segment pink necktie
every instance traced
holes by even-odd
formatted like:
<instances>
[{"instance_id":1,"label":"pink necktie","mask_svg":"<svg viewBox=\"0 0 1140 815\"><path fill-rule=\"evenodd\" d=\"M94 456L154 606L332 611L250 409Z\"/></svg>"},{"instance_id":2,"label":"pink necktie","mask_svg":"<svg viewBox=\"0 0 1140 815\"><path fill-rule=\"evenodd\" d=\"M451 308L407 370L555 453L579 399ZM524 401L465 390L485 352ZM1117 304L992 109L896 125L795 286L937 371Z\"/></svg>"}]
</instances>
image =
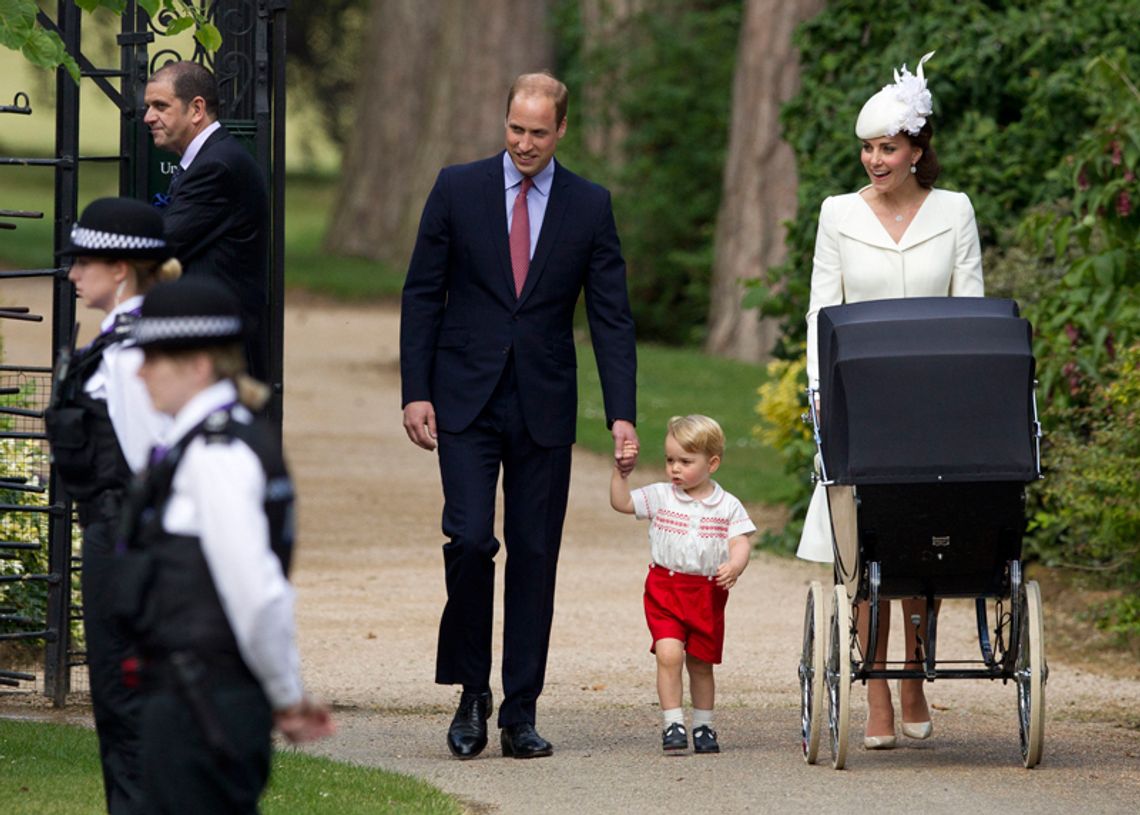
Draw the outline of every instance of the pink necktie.
<instances>
[{"instance_id":1,"label":"pink necktie","mask_svg":"<svg viewBox=\"0 0 1140 815\"><path fill-rule=\"evenodd\" d=\"M509 242L512 269L517 296L521 294L529 268L530 260L530 230L527 203L527 193L534 180L527 175L523 180L513 206Z\"/></svg>"}]
</instances>

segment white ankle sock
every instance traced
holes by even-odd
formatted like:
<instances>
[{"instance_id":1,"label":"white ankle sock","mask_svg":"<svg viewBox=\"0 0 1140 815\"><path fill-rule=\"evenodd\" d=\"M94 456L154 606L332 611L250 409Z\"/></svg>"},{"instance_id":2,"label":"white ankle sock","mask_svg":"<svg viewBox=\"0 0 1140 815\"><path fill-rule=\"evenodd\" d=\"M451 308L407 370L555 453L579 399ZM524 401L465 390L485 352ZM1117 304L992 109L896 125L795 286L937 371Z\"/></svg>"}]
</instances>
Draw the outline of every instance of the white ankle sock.
<instances>
[{"instance_id":1,"label":"white ankle sock","mask_svg":"<svg viewBox=\"0 0 1140 815\"><path fill-rule=\"evenodd\" d=\"M679 707L677 708L662 710L665 730L672 724L679 724L683 725L683 709Z\"/></svg>"},{"instance_id":2,"label":"white ankle sock","mask_svg":"<svg viewBox=\"0 0 1140 815\"><path fill-rule=\"evenodd\" d=\"M694 730L701 726L707 726L711 728L713 721L713 710L703 710L694 708L693 711L692 723Z\"/></svg>"}]
</instances>

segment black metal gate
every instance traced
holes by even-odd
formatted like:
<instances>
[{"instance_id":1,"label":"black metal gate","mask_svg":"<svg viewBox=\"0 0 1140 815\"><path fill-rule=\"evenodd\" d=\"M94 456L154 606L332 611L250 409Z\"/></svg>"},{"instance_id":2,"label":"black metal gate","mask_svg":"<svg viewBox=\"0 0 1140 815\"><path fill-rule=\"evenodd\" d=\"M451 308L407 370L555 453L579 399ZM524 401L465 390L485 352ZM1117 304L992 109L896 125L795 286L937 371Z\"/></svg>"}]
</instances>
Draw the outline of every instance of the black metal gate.
<instances>
[{"instance_id":1,"label":"black metal gate","mask_svg":"<svg viewBox=\"0 0 1140 815\"><path fill-rule=\"evenodd\" d=\"M81 44L82 13L72 0L58 0L54 19L41 10L39 24L58 33L79 64L84 82L94 83L120 111L120 151L114 155L81 155L79 135L83 124L79 88L63 68L56 77L55 146L54 157L0 157L0 179L6 166L41 167L54 174L53 268L0 271L0 280L42 278L51 288L51 360L71 341L76 315L75 292L58 252L78 215L82 168L96 162L118 163L119 194L146 200L168 186L162 165L175 158L154 148L143 120L143 97L148 76L168 60L193 59L214 70L221 89L220 120L248 147L262 166L269 186L271 225L268 291L271 309L265 321L272 393L269 413L280 433L283 395L285 16L289 0L199 0L194 4L222 31L223 45L212 55L194 44L191 53L181 53L161 38L169 19L152 19L132 0L128 1L117 40L120 58L118 67L98 67L84 55ZM84 653L74 648L70 630L82 614L73 589L73 531L71 503L50 465L41 419L50 390L50 367L4 365L0 367L0 567L0 619L0 642L29 641L44 643L43 692L62 706L70 689L71 668L84 663ZM41 219L46 213L20 209L0 191L0 230L17 229L22 219ZM34 114L27 92L20 91L10 105L0 105L0 117ZM37 675L0 666L0 686L26 687ZM43 317L19 305L0 307L0 319L42 323ZM5 587L17 584L31 588L23 594L36 598L29 609L5 601ZM35 555L47 552L46 569L27 568Z\"/></svg>"}]
</instances>

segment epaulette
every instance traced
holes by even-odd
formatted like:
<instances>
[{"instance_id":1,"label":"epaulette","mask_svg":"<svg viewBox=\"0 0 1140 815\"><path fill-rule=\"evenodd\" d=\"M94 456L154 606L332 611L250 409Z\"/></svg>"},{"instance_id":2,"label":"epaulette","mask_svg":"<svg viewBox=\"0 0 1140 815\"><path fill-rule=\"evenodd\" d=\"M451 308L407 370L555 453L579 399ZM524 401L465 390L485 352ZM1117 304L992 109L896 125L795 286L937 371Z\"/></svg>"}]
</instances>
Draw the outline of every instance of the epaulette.
<instances>
[{"instance_id":1,"label":"epaulette","mask_svg":"<svg viewBox=\"0 0 1140 815\"><path fill-rule=\"evenodd\" d=\"M229 430L231 416L228 409L219 409L208 415L204 421L202 433L207 444L218 443L229 443L234 439L233 435Z\"/></svg>"},{"instance_id":2,"label":"epaulette","mask_svg":"<svg viewBox=\"0 0 1140 815\"><path fill-rule=\"evenodd\" d=\"M134 312L125 312L116 316L111 331L116 341L126 339L131 333L133 327L139 317L138 313Z\"/></svg>"}]
</instances>

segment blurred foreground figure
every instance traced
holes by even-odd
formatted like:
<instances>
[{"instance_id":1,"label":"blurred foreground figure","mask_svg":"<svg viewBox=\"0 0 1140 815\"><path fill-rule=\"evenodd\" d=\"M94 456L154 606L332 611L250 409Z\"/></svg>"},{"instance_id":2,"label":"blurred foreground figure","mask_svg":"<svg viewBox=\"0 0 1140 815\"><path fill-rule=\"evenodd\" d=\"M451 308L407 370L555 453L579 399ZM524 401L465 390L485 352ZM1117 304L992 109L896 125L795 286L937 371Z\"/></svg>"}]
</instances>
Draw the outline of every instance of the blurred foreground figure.
<instances>
[{"instance_id":1,"label":"blurred foreground figure","mask_svg":"<svg viewBox=\"0 0 1140 815\"><path fill-rule=\"evenodd\" d=\"M290 742L320 738L334 731L327 708L311 700L303 690L294 633L293 592L286 578L293 546L293 488L281 454L265 421L253 417L269 391L245 375L240 308L230 292L216 282L198 277L156 287L145 300L132 336L145 355L140 374L157 409L173 418L168 445L155 449L149 470L131 487L120 536L125 577L132 590L124 595L121 613L132 627L140 655L139 679L144 690L142 725L144 784L155 813L254 813L270 772L270 733L276 726Z\"/></svg>"}]
</instances>

